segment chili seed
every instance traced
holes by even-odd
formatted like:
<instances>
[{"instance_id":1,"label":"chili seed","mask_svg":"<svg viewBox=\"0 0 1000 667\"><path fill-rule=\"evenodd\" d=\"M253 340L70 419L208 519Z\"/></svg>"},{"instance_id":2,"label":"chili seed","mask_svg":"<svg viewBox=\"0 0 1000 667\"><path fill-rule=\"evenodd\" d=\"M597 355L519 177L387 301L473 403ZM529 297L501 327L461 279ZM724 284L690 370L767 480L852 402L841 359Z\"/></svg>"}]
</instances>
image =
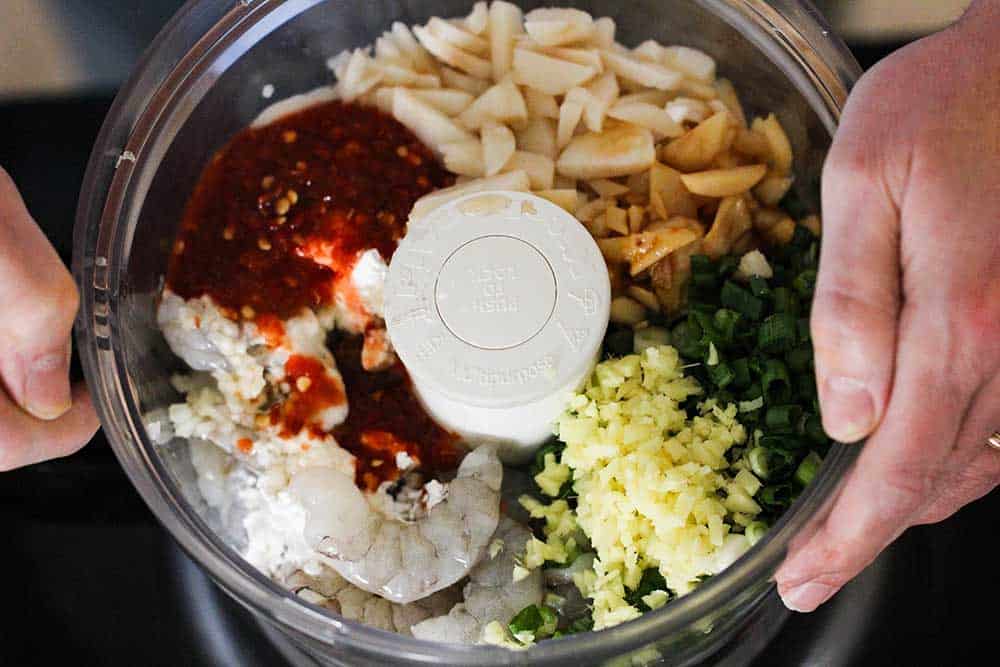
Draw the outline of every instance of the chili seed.
<instances>
[{"instance_id":1,"label":"chili seed","mask_svg":"<svg viewBox=\"0 0 1000 667\"><path fill-rule=\"evenodd\" d=\"M299 377L296 381L296 388L301 392L306 392L311 386L312 382L310 378L305 376Z\"/></svg>"},{"instance_id":2,"label":"chili seed","mask_svg":"<svg viewBox=\"0 0 1000 667\"><path fill-rule=\"evenodd\" d=\"M279 215L284 215L290 210L291 204L289 200L284 197L280 197L275 203L275 212Z\"/></svg>"}]
</instances>

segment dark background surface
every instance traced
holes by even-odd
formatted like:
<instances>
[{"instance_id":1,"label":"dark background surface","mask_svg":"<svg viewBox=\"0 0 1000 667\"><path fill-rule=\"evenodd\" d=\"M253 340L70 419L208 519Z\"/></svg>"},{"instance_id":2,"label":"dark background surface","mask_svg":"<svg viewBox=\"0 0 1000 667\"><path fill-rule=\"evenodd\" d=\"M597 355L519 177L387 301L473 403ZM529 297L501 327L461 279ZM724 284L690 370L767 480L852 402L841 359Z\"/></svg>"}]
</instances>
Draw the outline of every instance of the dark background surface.
<instances>
[{"instance_id":1,"label":"dark background surface","mask_svg":"<svg viewBox=\"0 0 1000 667\"><path fill-rule=\"evenodd\" d=\"M7 540L0 550L0 564L7 580L0 598L2 665L279 665L283 663L242 609L215 593L151 515L118 466L105 440L100 434L84 451L70 458L0 475L0 522ZM995 663L998 640L994 599L1000 591L1000 541L997 536L1000 496L996 493L937 526L911 529L859 579L815 615L794 615L759 661L759 665L968 665L980 662ZM74 210L86 160L112 96L110 91L85 97L0 105L0 163L11 172L31 210L65 260L69 261ZM886 46L856 48L859 59L867 66L892 49Z\"/></svg>"}]
</instances>

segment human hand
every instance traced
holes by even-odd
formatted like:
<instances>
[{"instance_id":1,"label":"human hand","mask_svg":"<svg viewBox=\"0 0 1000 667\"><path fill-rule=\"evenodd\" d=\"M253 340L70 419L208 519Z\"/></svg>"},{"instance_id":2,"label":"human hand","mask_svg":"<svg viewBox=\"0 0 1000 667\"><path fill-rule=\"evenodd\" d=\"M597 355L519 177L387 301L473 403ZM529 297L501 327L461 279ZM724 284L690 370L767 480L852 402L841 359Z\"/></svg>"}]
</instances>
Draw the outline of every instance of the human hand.
<instances>
[{"instance_id":1,"label":"human hand","mask_svg":"<svg viewBox=\"0 0 1000 667\"><path fill-rule=\"evenodd\" d=\"M96 430L98 421L85 386L70 387L69 376L72 326L79 300L74 282L52 247L30 216L13 182L5 171L0 167L0 470L6 470L72 453L88 442Z\"/></svg>"},{"instance_id":2,"label":"human hand","mask_svg":"<svg viewBox=\"0 0 1000 667\"><path fill-rule=\"evenodd\" d=\"M1000 483L1000 453L985 444L1000 424L1000 151L1000 57L994 43L1000 35L1000 1L978 2L957 25L895 53L865 75L852 93L825 166L823 178L824 240L811 322L824 426L831 437L848 443L869 437L831 512L815 533L795 545L775 577L786 606L799 611L815 610L910 526L940 521Z\"/></svg>"}]
</instances>

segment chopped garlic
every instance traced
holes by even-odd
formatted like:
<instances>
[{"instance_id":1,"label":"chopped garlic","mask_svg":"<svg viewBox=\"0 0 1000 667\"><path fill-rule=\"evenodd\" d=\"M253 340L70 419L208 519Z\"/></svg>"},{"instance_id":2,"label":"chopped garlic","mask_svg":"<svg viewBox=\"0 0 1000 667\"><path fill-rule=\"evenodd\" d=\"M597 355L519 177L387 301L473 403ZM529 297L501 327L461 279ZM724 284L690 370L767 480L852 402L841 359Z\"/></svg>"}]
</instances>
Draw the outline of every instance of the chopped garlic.
<instances>
[{"instance_id":1,"label":"chopped garlic","mask_svg":"<svg viewBox=\"0 0 1000 667\"><path fill-rule=\"evenodd\" d=\"M768 279L773 277L773 271L766 258L759 250L752 250L741 257L735 276L748 281L751 277L757 277Z\"/></svg>"},{"instance_id":2,"label":"chopped garlic","mask_svg":"<svg viewBox=\"0 0 1000 667\"><path fill-rule=\"evenodd\" d=\"M515 565L513 569L512 579L515 583L523 580L529 576L531 571L528 569L520 565Z\"/></svg>"}]
</instances>

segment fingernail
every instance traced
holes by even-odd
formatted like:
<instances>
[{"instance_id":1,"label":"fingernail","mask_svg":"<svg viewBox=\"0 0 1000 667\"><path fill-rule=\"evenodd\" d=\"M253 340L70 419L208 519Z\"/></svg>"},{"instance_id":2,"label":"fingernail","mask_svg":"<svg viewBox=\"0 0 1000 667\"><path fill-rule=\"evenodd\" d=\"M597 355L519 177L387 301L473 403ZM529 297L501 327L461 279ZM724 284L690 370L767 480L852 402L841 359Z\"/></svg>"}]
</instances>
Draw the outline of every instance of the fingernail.
<instances>
[{"instance_id":1,"label":"fingernail","mask_svg":"<svg viewBox=\"0 0 1000 667\"><path fill-rule=\"evenodd\" d=\"M36 358L29 367L25 385L24 409L37 418L44 420L54 420L65 414L72 406L71 390L69 380L69 349L64 353L55 353Z\"/></svg>"},{"instance_id":2,"label":"fingernail","mask_svg":"<svg viewBox=\"0 0 1000 667\"><path fill-rule=\"evenodd\" d=\"M791 589L780 595L784 604L790 610L798 612L811 612L829 599L835 591L832 587L816 582L807 582Z\"/></svg>"},{"instance_id":3,"label":"fingernail","mask_svg":"<svg viewBox=\"0 0 1000 667\"><path fill-rule=\"evenodd\" d=\"M875 407L871 393L863 382L849 377L837 376L829 378L825 381L822 395L823 421L824 427L828 434L836 440L843 442L854 442L867 436L874 429Z\"/></svg>"}]
</instances>

